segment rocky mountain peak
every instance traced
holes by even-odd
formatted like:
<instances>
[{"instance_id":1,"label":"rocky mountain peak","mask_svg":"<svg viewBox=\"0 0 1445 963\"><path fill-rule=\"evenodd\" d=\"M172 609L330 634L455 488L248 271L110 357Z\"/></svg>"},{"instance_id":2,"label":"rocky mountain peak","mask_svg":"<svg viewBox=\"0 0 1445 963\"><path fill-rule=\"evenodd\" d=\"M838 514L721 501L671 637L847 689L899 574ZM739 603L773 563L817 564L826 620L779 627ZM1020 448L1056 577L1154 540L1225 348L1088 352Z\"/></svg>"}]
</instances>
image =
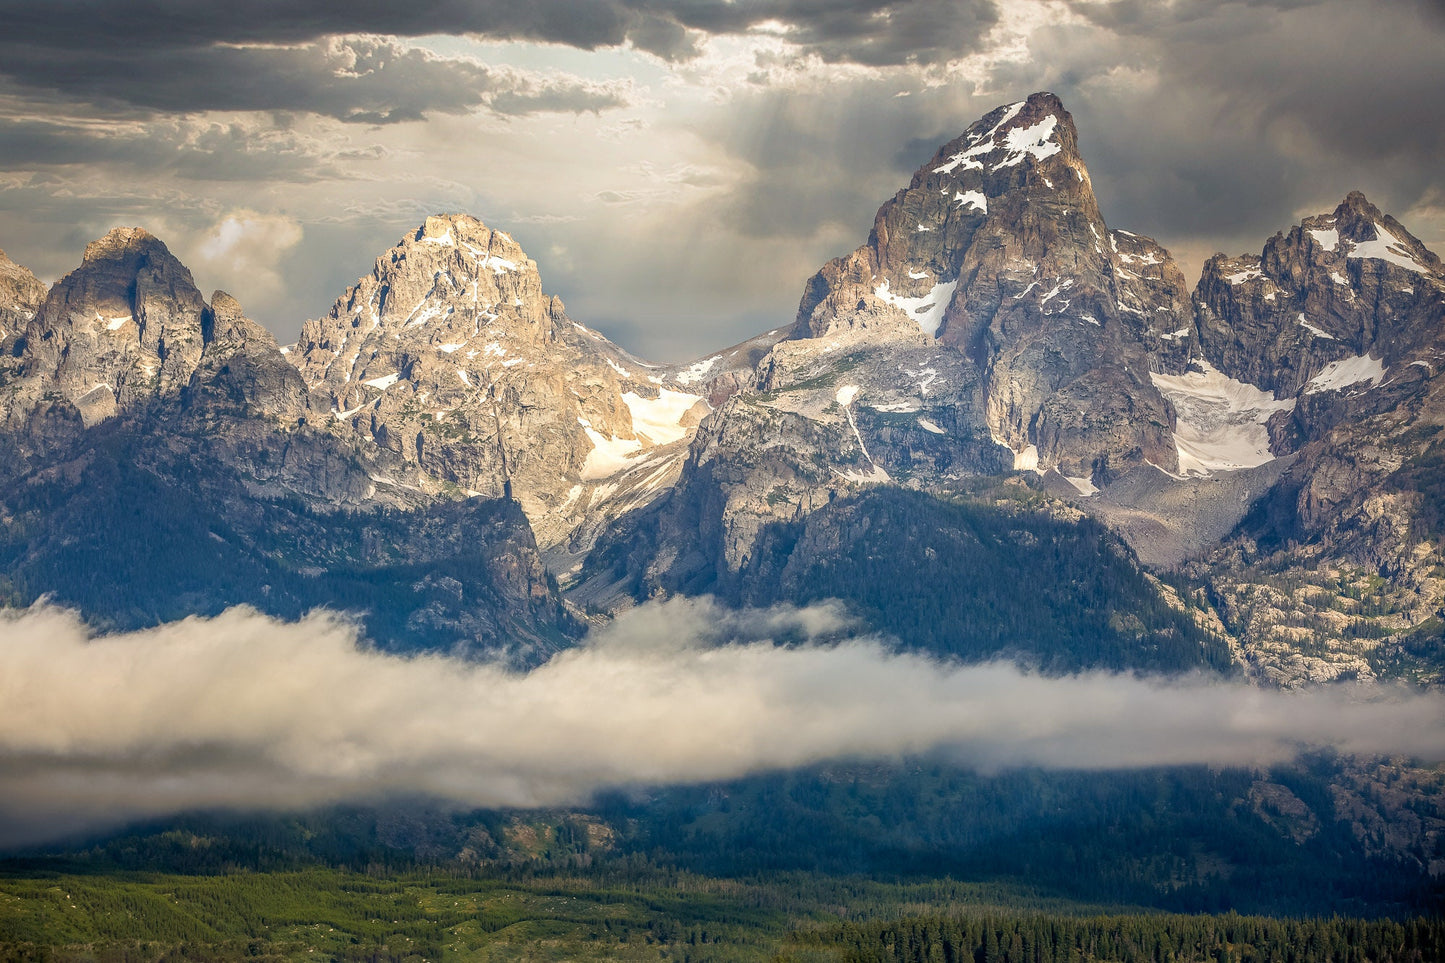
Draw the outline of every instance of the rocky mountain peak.
<instances>
[{"instance_id":1,"label":"rocky mountain peak","mask_svg":"<svg viewBox=\"0 0 1445 963\"><path fill-rule=\"evenodd\" d=\"M307 322L292 356L309 386L330 400L331 418L420 469L439 491L496 496L509 492L519 499L544 546L570 535L605 498L629 494L650 498L670 484L690 434L709 406L660 368L635 359L599 334L568 318L561 300L544 293L536 264L510 235L463 214L432 216L376 261L373 271L340 297L327 317Z\"/></svg>"},{"instance_id":2,"label":"rocky mountain peak","mask_svg":"<svg viewBox=\"0 0 1445 963\"><path fill-rule=\"evenodd\" d=\"M82 263L116 258L124 255L128 252L139 253L158 246L162 249L166 248L155 236L143 228L137 227L118 227L112 229L104 236L87 244L82 259Z\"/></svg>"},{"instance_id":3,"label":"rocky mountain peak","mask_svg":"<svg viewBox=\"0 0 1445 963\"><path fill-rule=\"evenodd\" d=\"M372 272L340 297L326 318L306 323L298 347L298 366L310 384L358 385L396 372L405 355L394 341L451 355L473 340L492 343L489 336L505 332L507 340L538 344L555 336L557 318L565 316L561 302L543 294L536 266L509 234L487 228L481 221L466 215L433 215L375 262ZM489 356L498 365L503 363L500 344ZM343 405L355 399L341 398Z\"/></svg>"},{"instance_id":4,"label":"rocky mountain peak","mask_svg":"<svg viewBox=\"0 0 1445 963\"><path fill-rule=\"evenodd\" d=\"M1016 224L1030 200L1039 200L1041 192L1058 192L1050 207L1079 214L1100 232L1103 226L1077 146L1077 134L1071 117L1056 96L1046 92L994 109L941 149L913 175L909 186L880 208L868 242L856 252L827 264L808 284L795 322L794 337L812 337L852 326L888 330L887 318L913 321L896 331L907 336L916 328L928 336L940 336L948 325L950 309L969 250L990 218Z\"/></svg>"},{"instance_id":5,"label":"rocky mountain peak","mask_svg":"<svg viewBox=\"0 0 1445 963\"><path fill-rule=\"evenodd\" d=\"M305 382L282 353L272 333L246 316L239 302L225 291L214 291L208 310L202 316L205 350L180 398L187 420L195 425L214 426L219 418L229 418L225 429L234 439L256 433L251 425L288 430L315 417Z\"/></svg>"},{"instance_id":6,"label":"rocky mountain peak","mask_svg":"<svg viewBox=\"0 0 1445 963\"><path fill-rule=\"evenodd\" d=\"M270 331L245 316L242 306L234 297L222 290L215 290L212 296L209 308L203 319L203 329L205 340L208 346L224 343L243 345L251 349L271 351L279 354L279 346Z\"/></svg>"},{"instance_id":7,"label":"rocky mountain peak","mask_svg":"<svg viewBox=\"0 0 1445 963\"><path fill-rule=\"evenodd\" d=\"M1393 217L1378 210L1360 191L1350 193L1333 211L1304 218L1301 223L1270 238L1259 255L1215 256L1206 263L1194 298L1204 357L1232 377L1290 398L1305 391L1330 366L1355 358L1387 368L1407 361L1433 359L1441 321L1441 293L1445 291L1445 275L1439 259Z\"/></svg>"},{"instance_id":8,"label":"rocky mountain peak","mask_svg":"<svg viewBox=\"0 0 1445 963\"><path fill-rule=\"evenodd\" d=\"M1013 465L1102 482L1147 462L1174 470L1173 414L1148 376L1153 367L1171 371L1186 364L1193 338L1187 286L1168 252L1146 237L1110 230L1099 212L1072 118L1055 95L1043 92L991 111L939 150L913 176L908 186L880 208L867 244L824 266L808 283L790 339L776 347L767 369L770 388L786 384L791 369L801 381L815 376L813 352L797 342L893 344L896 350L947 350L946 356L964 369L950 379L956 391L981 392L968 400L996 444L1009 448Z\"/></svg>"},{"instance_id":9,"label":"rocky mountain peak","mask_svg":"<svg viewBox=\"0 0 1445 963\"><path fill-rule=\"evenodd\" d=\"M191 377L204 345L203 318L209 308L188 271L155 236L139 228L119 228L87 246L81 266L56 283L26 328L20 353L21 381L10 415L27 412L44 398L57 395L78 409L87 425L99 421L141 399L179 389Z\"/></svg>"}]
</instances>

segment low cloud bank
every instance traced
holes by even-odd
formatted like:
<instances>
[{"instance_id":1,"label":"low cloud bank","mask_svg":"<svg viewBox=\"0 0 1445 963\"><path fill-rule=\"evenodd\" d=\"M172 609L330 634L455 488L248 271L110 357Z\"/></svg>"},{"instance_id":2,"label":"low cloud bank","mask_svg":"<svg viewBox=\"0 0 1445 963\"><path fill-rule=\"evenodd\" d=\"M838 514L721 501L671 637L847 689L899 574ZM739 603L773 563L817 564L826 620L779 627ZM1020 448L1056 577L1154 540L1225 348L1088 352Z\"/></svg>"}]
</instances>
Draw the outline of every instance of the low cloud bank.
<instances>
[{"instance_id":1,"label":"low cloud bank","mask_svg":"<svg viewBox=\"0 0 1445 963\"><path fill-rule=\"evenodd\" d=\"M1049 679L1005 664L958 666L892 652L877 639L847 637L848 619L833 605L732 613L706 600L675 600L641 607L525 676L436 655L401 658L360 647L353 625L324 613L286 624L244 608L128 634L94 637L73 612L44 605L0 615L0 845L13 845L84 827L202 807L284 808L419 792L472 807L580 804L602 787L723 779L839 758L886 759L939 750L977 767L1121 768L1174 764L1267 764L1288 759L1305 746L1330 746L1344 752L1445 758L1445 697L1401 690L1270 691L1198 677L1164 682L1103 673Z\"/></svg>"}]
</instances>

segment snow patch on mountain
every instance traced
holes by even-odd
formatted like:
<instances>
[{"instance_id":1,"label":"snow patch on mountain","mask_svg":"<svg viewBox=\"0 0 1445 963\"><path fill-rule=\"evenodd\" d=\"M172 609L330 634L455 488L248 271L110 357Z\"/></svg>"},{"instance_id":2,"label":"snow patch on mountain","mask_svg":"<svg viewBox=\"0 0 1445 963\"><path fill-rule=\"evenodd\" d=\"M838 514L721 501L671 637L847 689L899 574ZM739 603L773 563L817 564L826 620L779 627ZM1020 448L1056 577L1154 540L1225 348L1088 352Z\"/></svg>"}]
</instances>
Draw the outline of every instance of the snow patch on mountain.
<instances>
[{"instance_id":1,"label":"snow patch on mountain","mask_svg":"<svg viewBox=\"0 0 1445 963\"><path fill-rule=\"evenodd\" d=\"M363 383L384 391L396 384L400 376L396 372L388 375L368 380Z\"/></svg>"},{"instance_id":2,"label":"snow patch on mountain","mask_svg":"<svg viewBox=\"0 0 1445 963\"><path fill-rule=\"evenodd\" d=\"M1366 258L1383 260L1420 274L1429 273L1429 268L1414 258L1408 247L1381 224L1375 223L1376 236L1373 240L1362 242L1351 242L1351 249L1346 256L1353 258Z\"/></svg>"},{"instance_id":3,"label":"snow patch on mountain","mask_svg":"<svg viewBox=\"0 0 1445 963\"><path fill-rule=\"evenodd\" d=\"M987 213L987 197L976 189L964 192L956 192L953 198L960 208L969 207L982 213Z\"/></svg>"},{"instance_id":4,"label":"snow patch on mountain","mask_svg":"<svg viewBox=\"0 0 1445 963\"><path fill-rule=\"evenodd\" d=\"M1010 155L993 167L994 171L1021 163L1025 157L1031 155L1037 160L1042 160L1061 152L1062 147L1053 137L1059 119L1051 114L1036 124L1026 128L1016 128L1009 131L1005 138L1003 146L1010 151Z\"/></svg>"},{"instance_id":5,"label":"snow patch on mountain","mask_svg":"<svg viewBox=\"0 0 1445 963\"><path fill-rule=\"evenodd\" d=\"M874 290L875 295L881 300L902 310L917 322L921 330L927 335L936 336L944 314L957 287L958 280L936 283L928 293L921 297L905 297L891 293L889 280L885 278Z\"/></svg>"},{"instance_id":6,"label":"snow patch on mountain","mask_svg":"<svg viewBox=\"0 0 1445 963\"><path fill-rule=\"evenodd\" d=\"M1298 314L1298 325L1304 328L1316 337L1329 340L1338 340L1332 335L1318 327L1308 322L1305 314L1302 312Z\"/></svg>"},{"instance_id":7,"label":"snow patch on mountain","mask_svg":"<svg viewBox=\"0 0 1445 963\"><path fill-rule=\"evenodd\" d=\"M994 140L995 136L1001 128L1015 118L1026 104L1025 100L1007 106L1002 117L987 133L980 136L975 144L964 151L952 156L947 163L935 168L933 172L942 174L949 173L960 167L964 170L976 169L983 170L983 164L975 158L994 152L998 147Z\"/></svg>"},{"instance_id":8,"label":"snow patch on mountain","mask_svg":"<svg viewBox=\"0 0 1445 963\"><path fill-rule=\"evenodd\" d=\"M1334 390L1339 390L1366 381L1377 384L1384 379L1385 371L1381 361L1367 355L1360 355L1333 362L1327 366L1306 385L1305 392L1311 394Z\"/></svg>"},{"instance_id":9,"label":"snow patch on mountain","mask_svg":"<svg viewBox=\"0 0 1445 963\"><path fill-rule=\"evenodd\" d=\"M1230 378L1204 361L1195 361L1199 369L1180 375L1150 374L1154 385L1175 407L1177 414L1175 437L1180 474L1204 475L1253 467L1267 463L1274 458L1265 424L1274 412L1294 410L1295 399L1277 400L1272 394L1252 385Z\"/></svg>"},{"instance_id":10,"label":"snow patch on mountain","mask_svg":"<svg viewBox=\"0 0 1445 963\"><path fill-rule=\"evenodd\" d=\"M682 423L685 415L702 399L698 395L659 388L659 398L648 399L630 391L622 393L622 398L631 413L634 434L653 445L663 445L682 440L689 431Z\"/></svg>"},{"instance_id":11,"label":"snow patch on mountain","mask_svg":"<svg viewBox=\"0 0 1445 963\"><path fill-rule=\"evenodd\" d=\"M586 419L578 418L578 422L583 428L593 447L586 457L581 473L582 480L595 480L609 477L628 467L632 458L642 451L642 441L634 439L627 440L601 434Z\"/></svg>"},{"instance_id":12,"label":"snow patch on mountain","mask_svg":"<svg viewBox=\"0 0 1445 963\"><path fill-rule=\"evenodd\" d=\"M680 372L676 377L676 381L684 385L691 385L705 380L711 370L720 359L721 355L715 355L694 363Z\"/></svg>"}]
</instances>

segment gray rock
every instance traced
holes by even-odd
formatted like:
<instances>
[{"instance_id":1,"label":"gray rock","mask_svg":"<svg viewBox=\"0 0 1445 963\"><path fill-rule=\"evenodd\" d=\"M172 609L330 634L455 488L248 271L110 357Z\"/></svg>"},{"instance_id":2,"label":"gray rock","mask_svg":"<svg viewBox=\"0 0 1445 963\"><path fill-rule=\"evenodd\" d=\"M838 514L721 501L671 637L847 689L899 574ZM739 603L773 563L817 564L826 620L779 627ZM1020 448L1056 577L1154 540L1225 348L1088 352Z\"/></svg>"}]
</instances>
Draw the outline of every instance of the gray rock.
<instances>
[{"instance_id":1,"label":"gray rock","mask_svg":"<svg viewBox=\"0 0 1445 963\"><path fill-rule=\"evenodd\" d=\"M415 469L422 489L429 495L513 495L521 502L542 544L569 552L585 550L586 535L599 520L647 503L675 479L689 437L708 406L700 395L567 317L561 300L545 295L535 264L511 237L465 215L434 216L377 261L374 270L338 299L328 317L306 323L293 356L309 387L327 400L331 419Z\"/></svg>"}]
</instances>

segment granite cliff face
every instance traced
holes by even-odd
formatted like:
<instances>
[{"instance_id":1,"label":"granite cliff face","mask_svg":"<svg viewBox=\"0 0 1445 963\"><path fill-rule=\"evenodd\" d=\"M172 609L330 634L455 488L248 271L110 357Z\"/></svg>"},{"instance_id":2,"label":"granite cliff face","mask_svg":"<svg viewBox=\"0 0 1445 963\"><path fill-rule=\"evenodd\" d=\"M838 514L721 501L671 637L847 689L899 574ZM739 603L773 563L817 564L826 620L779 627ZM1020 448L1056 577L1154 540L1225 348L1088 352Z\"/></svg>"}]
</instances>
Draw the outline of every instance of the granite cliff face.
<instances>
[{"instance_id":1,"label":"granite cliff face","mask_svg":"<svg viewBox=\"0 0 1445 963\"><path fill-rule=\"evenodd\" d=\"M697 434L677 488L661 510L636 523L659 548L641 563L640 582L672 590L728 577L748 565L760 532L768 525L794 521L844 493L890 482L945 494L968 478L1020 470L1038 473L1070 493L1087 493L1142 467L1178 470L1174 410L1151 378L1151 371L1182 372L1196 339L1185 281L1167 252L1146 237L1108 229L1094 198L1070 116L1052 94L1038 94L987 114L918 169L908 186L880 208L867 243L824 266L807 284L792 329L759 360L753 383L727 399Z\"/></svg>"},{"instance_id":2,"label":"granite cliff face","mask_svg":"<svg viewBox=\"0 0 1445 963\"><path fill-rule=\"evenodd\" d=\"M55 286L12 346L0 443L7 453L0 478L0 588L9 602L24 604L43 594L80 608L98 624L130 628L243 603L288 618L320 605L359 612L377 644L391 647L460 649L527 665L538 661L577 632L547 576L525 515L504 500L435 500L421 492L421 472L398 455L337 430L324 396L314 395L271 336L222 291L206 301L164 244L142 231L127 228L88 246L83 265Z\"/></svg>"},{"instance_id":3,"label":"granite cliff face","mask_svg":"<svg viewBox=\"0 0 1445 963\"><path fill-rule=\"evenodd\" d=\"M1071 117L1052 94L1035 94L1026 101L995 109L937 152L913 177L909 186L880 209L868 242L851 254L829 263L807 285L794 330L795 338L814 342L854 331L878 329L884 338L917 336L938 353L950 352L967 363L971 377L962 383L935 385L935 391L967 399L995 442L1014 451L1016 463L1102 483L1148 461L1172 471L1175 465L1169 408L1150 381L1148 339L1157 343L1179 329L1188 293L1168 254L1145 239L1109 231L1094 198Z\"/></svg>"},{"instance_id":4,"label":"granite cliff face","mask_svg":"<svg viewBox=\"0 0 1445 963\"><path fill-rule=\"evenodd\" d=\"M837 567L870 548L866 506L939 505L978 498L1012 512L1020 499L1071 525L1089 513L1116 529L1144 564L1184 569L1195 590L1144 589L1189 610L1206 638L1226 637L1236 661L1270 682L1439 672L1445 595L1445 495L1441 495L1445 278L1439 258L1360 194L1269 239L1260 255L1211 258L1192 296L1170 254L1149 237L1108 227L1094 197L1071 117L1051 93L994 109L933 155L879 211L867 241L808 280L794 322L686 365L644 363L568 316L514 238L465 215L431 216L284 349L221 291L204 300L184 267L144 230L117 230L89 247L83 264L45 295L31 274L0 257L0 405L9 457L0 468L0 510L12 521L6 557L17 598L33 597L69 549L64 541L36 540L37 491L73 514L103 512L96 472L163 490L227 546L252 582L233 599L269 597L276 612L381 578L396 644L461 645L527 663L574 632L547 569L566 580L575 601L604 608L658 593L715 591L774 601L760 586L808 595L796 573ZM928 566L894 538L889 571ZM298 535L279 549L264 533L273 522Z\"/></svg>"},{"instance_id":5,"label":"granite cliff face","mask_svg":"<svg viewBox=\"0 0 1445 963\"><path fill-rule=\"evenodd\" d=\"M141 229L117 229L87 246L82 266L58 282L25 329L17 391L8 408L12 417L25 417L39 405L63 399L77 410L86 425L92 425L148 398L177 390L189 380L204 347L200 321L207 308L188 271L159 240Z\"/></svg>"},{"instance_id":6,"label":"granite cliff face","mask_svg":"<svg viewBox=\"0 0 1445 963\"><path fill-rule=\"evenodd\" d=\"M1445 333L1445 275L1440 260L1393 218L1380 212L1361 193L1352 193L1331 213L1316 215L1268 240L1260 256L1214 257L1206 264L1196 295L1200 361L1222 383L1270 400L1258 430L1267 431L1269 451L1288 461L1277 482L1263 492L1233 539L1192 568L1209 583L1227 623L1243 641L1243 657L1261 676L1282 682L1414 673L1435 678L1440 668L1438 623L1445 610L1438 489L1442 457L1436 438L1445 422L1445 386L1438 381Z\"/></svg>"},{"instance_id":7,"label":"granite cliff face","mask_svg":"<svg viewBox=\"0 0 1445 963\"><path fill-rule=\"evenodd\" d=\"M29 270L17 264L0 249L0 344L11 345L34 315L45 297L46 287ZM8 355L13 352L7 350L2 353Z\"/></svg>"},{"instance_id":8,"label":"granite cliff face","mask_svg":"<svg viewBox=\"0 0 1445 963\"><path fill-rule=\"evenodd\" d=\"M1441 262L1391 216L1382 213L1359 192L1351 193L1332 213L1313 216L1268 240L1260 256L1214 257L1206 263L1196 294L1202 356L1231 376L1289 398L1310 392L1311 385L1331 363L1368 355L1385 370L1428 357L1439 336ZM1346 375L1337 373L1314 383L1317 390Z\"/></svg>"},{"instance_id":9,"label":"granite cliff face","mask_svg":"<svg viewBox=\"0 0 1445 963\"><path fill-rule=\"evenodd\" d=\"M326 318L307 322L292 356L309 386L329 400L330 417L419 471L425 492L500 496L507 490L519 500L543 545L562 545L574 539L586 544L587 524L647 502L675 479L689 437L710 406L661 368L635 359L597 333L569 319L560 300L544 294L535 264L510 236L465 215L432 217L377 261L373 272L343 295Z\"/></svg>"}]
</instances>

